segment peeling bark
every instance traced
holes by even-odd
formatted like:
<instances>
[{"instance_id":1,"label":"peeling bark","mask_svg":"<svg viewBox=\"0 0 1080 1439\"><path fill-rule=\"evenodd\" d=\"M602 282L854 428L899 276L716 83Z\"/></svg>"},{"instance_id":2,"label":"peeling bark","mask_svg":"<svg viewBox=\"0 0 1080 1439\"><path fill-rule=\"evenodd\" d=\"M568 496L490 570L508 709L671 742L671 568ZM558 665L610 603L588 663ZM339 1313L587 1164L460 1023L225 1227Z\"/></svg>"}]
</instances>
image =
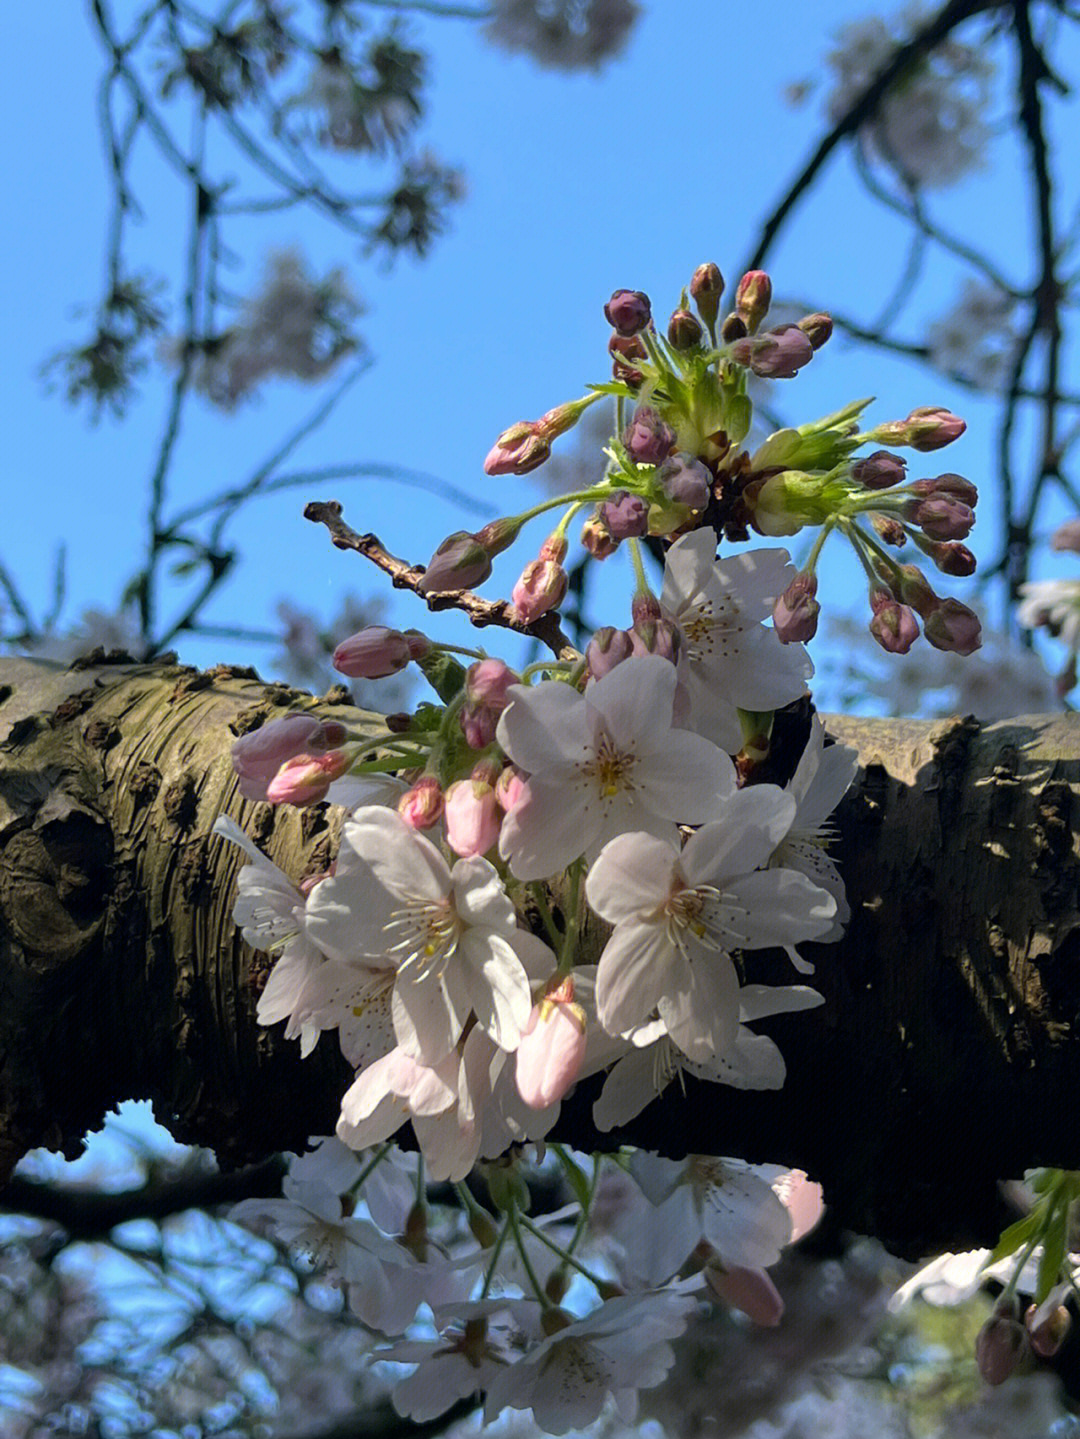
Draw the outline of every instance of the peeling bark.
<instances>
[{"instance_id":1,"label":"peeling bark","mask_svg":"<svg viewBox=\"0 0 1080 1439\"><path fill-rule=\"evenodd\" d=\"M565 1107L556 1135L585 1148L632 1142L667 1153L727 1153L802 1167L822 1181L839 1221L908 1254L988 1240L1001 1219L996 1180L1040 1163L1080 1169L1075 1106L1080 1088L1080 718L1039 715L996 724L828 719L828 730L861 752L860 778L839 811L837 845L854 917L841 945L804 947L827 1003L817 1011L767 1021L788 1062L788 1082L781 1093L740 1093L715 1085L676 1086L622 1133L597 1137L588 1118L594 1087L585 1085ZM122 1098L147 1097L178 1139L213 1147L226 1166L249 1162L332 1129L348 1071L329 1036L305 1062L276 1030L261 1032L253 1017L266 960L243 945L231 920L235 873L244 857L209 834L215 816L228 811L295 879L324 868L335 848L334 819L323 807L299 813L240 800L227 754L235 736L281 713L310 706L361 727L367 721L337 691L318 701L238 669L96 663L68 671L22 660L0 663L0 1183L27 1148L43 1145L75 1154L85 1131ZM791 982L783 956L753 956L753 979Z\"/></svg>"}]
</instances>

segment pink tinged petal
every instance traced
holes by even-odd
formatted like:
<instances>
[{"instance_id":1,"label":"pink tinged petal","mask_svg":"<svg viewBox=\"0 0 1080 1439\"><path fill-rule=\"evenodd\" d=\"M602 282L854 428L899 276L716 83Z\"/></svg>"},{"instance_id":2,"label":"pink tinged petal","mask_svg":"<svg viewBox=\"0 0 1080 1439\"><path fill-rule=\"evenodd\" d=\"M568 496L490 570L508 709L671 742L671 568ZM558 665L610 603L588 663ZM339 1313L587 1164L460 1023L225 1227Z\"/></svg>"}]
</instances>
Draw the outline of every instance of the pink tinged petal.
<instances>
[{"instance_id":1,"label":"pink tinged petal","mask_svg":"<svg viewBox=\"0 0 1080 1439\"><path fill-rule=\"evenodd\" d=\"M601 956L596 977L596 1003L600 1022L610 1034L623 1034L643 1022L656 1007L673 980L673 971L681 976L686 967L672 947L662 923L642 923L631 919L616 927Z\"/></svg>"},{"instance_id":2,"label":"pink tinged petal","mask_svg":"<svg viewBox=\"0 0 1080 1439\"><path fill-rule=\"evenodd\" d=\"M735 1161L722 1160L723 1182L706 1184L700 1191L699 1200L703 1235L719 1252L724 1262L751 1268L767 1268L779 1259L781 1250L791 1240L792 1226L787 1210L764 1180Z\"/></svg>"},{"instance_id":3,"label":"pink tinged petal","mask_svg":"<svg viewBox=\"0 0 1080 1439\"><path fill-rule=\"evenodd\" d=\"M605 1079L603 1089L593 1107L593 1120L598 1130L606 1132L633 1119L661 1092L656 1085L657 1068L655 1052L650 1048L632 1050L615 1064Z\"/></svg>"},{"instance_id":4,"label":"pink tinged petal","mask_svg":"<svg viewBox=\"0 0 1080 1439\"><path fill-rule=\"evenodd\" d=\"M299 1007L306 987L326 961L312 946L295 942L288 945L275 963L265 988L259 998L256 1017L260 1025L268 1026L288 1017Z\"/></svg>"},{"instance_id":5,"label":"pink tinged petal","mask_svg":"<svg viewBox=\"0 0 1080 1439\"><path fill-rule=\"evenodd\" d=\"M689 839L682 855L681 867L689 885L720 884L722 876L733 874L744 875L765 864L788 832L796 812L795 802L790 793L773 785L763 784L748 787L732 794L725 803L721 813Z\"/></svg>"},{"instance_id":6,"label":"pink tinged petal","mask_svg":"<svg viewBox=\"0 0 1080 1439\"><path fill-rule=\"evenodd\" d=\"M516 924L515 910L496 869L486 860L480 857L457 860L451 872L454 908L461 919L467 926L477 926L501 932L512 930Z\"/></svg>"},{"instance_id":7,"label":"pink tinged petal","mask_svg":"<svg viewBox=\"0 0 1080 1439\"><path fill-rule=\"evenodd\" d=\"M601 817L597 808L585 809L584 792L579 786L550 783L535 777L526 784L521 801L504 820L498 849L516 877L524 881L549 878L580 856L599 833Z\"/></svg>"},{"instance_id":8,"label":"pink tinged petal","mask_svg":"<svg viewBox=\"0 0 1080 1439\"><path fill-rule=\"evenodd\" d=\"M735 1042L738 1030L738 977L731 961L723 952L695 950L691 962L680 967L678 988L670 988L658 1000L657 1007L672 1040L689 1058L706 1063Z\"/></svg>"},{"instance_id":9,"label":"pink tinged petal","mask_svg":"<svg viewBox=\"0 0 1080 1439\"><path fill-rule=\"evenodd\" d=\"M818 938L830 929L837 910L834 897L795 871L777 867L727 882L727 892L742 912L736 911L734 918L742 936L737 942L746 948L781 946Z\"/></svg>"},{"instance_id":10,"label":"pink tinged petal","mask_svg":"<svg viewBox=\"0 0 1080 1439\"><path fill-rule=\"evenodd\" d=\"M544 1000L534 1006L517 1052L515 1079L519 1094L532 1109L544 1109L560 1100L579 1075L586 1051L586 1025L580 1008L571 1002Z\"/></svg>"},{"instance_id":11,"label":"pink tinged petal","mask_svg":"<svg viewBox=\"0 0 1080 1439\"><path fill-rule=\"evenodd\" d=\"M576 762L586 746L588 735L583 698L573 687L560 681L548 680L533 686L514 685L508 689L510 703L499 718L496 733L499 744L514 762L529 774L555 769L564 769Z\"/></svg>"},{"instance_id":12,"label":"pink tinged petal","mask_svg":"<svg viewBox=\"0 0 1080 1439\"><path fill-rule=\"evenodd\" d=\"M414 1117L413 1126L430 1178L438 1182L455 1182L466 1179L475 1164L479 1153L480 1128L473 1120L463 1123L451 1114L433 1119Z\"/></svg>"},{"instance_id":13,"label":"pink tinged petal","mask_svg":"<svg viewBox=\"0 0 1080 1439\"><path fill-rule=\"evenodd\" d=\"M585 696L585 705L594 742L601 731L609 735L619 750L632 750L639 746L646 753L657 747L656 733L662 734L670 727L677 677L674 665L658 656L635 656L625 661L589 686Z\"/></svg>"},{"instance_id":14,"label":"pink tinged petal","mask_svg":"<svg viewBox=\"0 0 1080 1439\"><path fill-rule=\"evenodd\" d=\"M459 944L458 955L462 963L468 996L479 1025L500 1049L510 1051L516 1048L528 1020L532 1006L531 991L527 975L512 946L502 937L492 931L467 930Z\"/></svg>"},{"instance_id":15,"label":"pink tinged petal","mask_svg":"<svg viewBox=\"0 0 1080 1439\"><path fill-rule=\"evenodd\" d=\"M349 848L369 867L373 878L392 896L435 900L443 898L450 890L451 884L449 867L435 846L407 824L395 810L378 807L367 807L356 812L345 821L342 837L342 849Z\"/></svg>"},{"instance_id":16,"label":"pink tinged petal","mask_svg":"<svg viewBox=\"0 0 1080 1439\"><path fill-rule=\"evenodd\" d=\"M431 1118L444 1115L452 1108L458 1096L457 1084L460 1059L456 1052L434 1066L413 1063L403 1056L398 1066L398 1093L407 1101L412 1118Z\"/></svg>"},{"instance_id":17,"label":"pink tinged petal","mask_svg":"<svg viewBox=\"0 0 1080 1439\"><path fill-rule=\"evenodd\" d=\"M451 961L444 969L421 973L418 964L409 960L399 971L392 995L391 1011L395 1032L400 1048L412 1058L427 1065L437 1064L450 1054L460 1037L471 1008L468 984L458 965Z\"/></svg>"},{"instance_id":18,"label":"pink tinged petal","mask_svg":"<svg viewBox=\"0 0 1080 1439\"><path fill-rule=\"evenodd\" d=\"M586 897L591 908L602 918L613 924L654 910L668 900L679 853L675 845L641 832L618 835L604 846L586 878Z\"/></svg>"},{"instance_id":19,"label":"pink tinged petal","mask_svg":"<svg viewBox=\"0 0 1080 1439\"><path fill-rule=\"evenodd\" d=\"M821 1185L809 1179L805 1172L800 1170L790 1170L772 1180L772 1188L788 1211L792 1225L791 1243L795 1243L814 1228L820 1220L824 1211L823 1191Z\"/></svg>"}]
</instances>

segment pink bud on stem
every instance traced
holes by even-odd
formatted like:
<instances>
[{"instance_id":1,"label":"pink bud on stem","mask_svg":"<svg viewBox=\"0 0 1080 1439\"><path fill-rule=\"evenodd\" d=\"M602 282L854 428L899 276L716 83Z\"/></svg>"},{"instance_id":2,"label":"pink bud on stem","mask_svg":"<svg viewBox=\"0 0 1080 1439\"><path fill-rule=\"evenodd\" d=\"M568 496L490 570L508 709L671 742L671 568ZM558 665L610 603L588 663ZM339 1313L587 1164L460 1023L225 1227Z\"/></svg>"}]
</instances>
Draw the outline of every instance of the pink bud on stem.
<instances>
[{"instance_id":1,"label":"pink bud on stem","mask_svg":"<svg viewBox=\"0 0 1080 1439\"><path fill-rule=\"evenodd\" d=\"M552 981L545 993L534 1006L517 1051L516 1082L521 1098L533 1109L543 1109L560 1100L580 1072L586 1049L586 1014L574 1000L574 984L572 974Z\"/></svg>"},{"instance_id":2,"label":"pink bud on stem","mask_svg":"<svg viewBox=\"0 0 1080 1439\"><path fill-rule=\"evenodd\" d=\"M271 803L287 803L302 807L324 800L332 782L345 774L352 759L342 748L320 754L298 754L286 761L266 787L266 799Z\"/></svg>"},{"instance_id":3,"label":"pink bud on stem","mask_svg":"<svg viewBox=\"0 0 1080 1439\"><path fill-rule=\"evenodd\" d=\"M339 643L332 657L333 666L341 673L353 678L377 679L394 674L405 668L411 660L421 658L431 651L432 644L425 636L407 633L381 626L369 626Z\"/></svg>"},{"instance_id":4,"label":"pink bud on stem","mask_svg":"<svg viewBox=\"0 0 1080 1439\"><path fill-rule=\"evenodd\" d=\"M442 817L445 805L444 793L435 775L422 775L398 801L397 811L406 824L412 828L420 831L432 828Z\"/></svg>"}]
</instances>

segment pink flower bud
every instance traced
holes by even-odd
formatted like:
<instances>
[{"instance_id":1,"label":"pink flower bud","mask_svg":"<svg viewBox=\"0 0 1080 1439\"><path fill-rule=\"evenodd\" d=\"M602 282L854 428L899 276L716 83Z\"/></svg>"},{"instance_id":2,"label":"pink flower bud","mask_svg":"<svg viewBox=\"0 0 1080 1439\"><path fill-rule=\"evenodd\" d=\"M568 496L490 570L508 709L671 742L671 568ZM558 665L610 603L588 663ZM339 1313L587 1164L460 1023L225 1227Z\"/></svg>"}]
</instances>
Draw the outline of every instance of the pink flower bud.
<instances>
[{"instance_id":1,"label":"pink flower bud","mask_svg":"<svg viewBox=\"0 0 1080 1439\"><path fill-rule=\"evenodd\" d=\"M647 501L643 497L624 490L616 493L611 500L603 502L598 509L609 534L617 540L640 537L647 533L649 508Z\"/></svg>"},{"instance_id":2,"label":"pink flower bud","mask_svg":"<svg viewBox=\"0 0 1080 1439\"><path fill-rule=\"evenodd\" d=\"M875 612L869 626L870 632L881 647L890 653L906 654L918 637L919 631L915 617L911 609L890 598L886 598L875 607Z\"/></svg>"},{"instance_id":3,"label":"pink flower bud","mask_svg":"<svg viewBox=\"0 0 1080 1439\"><path fill-rule=\"evenodd\" d=\"M516 766L511 764L504 767L495 784L496 797L504 813L510 813L521 801L525 794L527 784L526 775Z\"/></svg>"},{"instance_id":4,"label":"pink flower bud","mask_svg":"<svg viewBox=\"0 0 1080 1439\"><path fill-rule=\"evenodd\" d=\"M1053 550L1080 552L1080 518L1065 522L1059 526L1052 535L1050 543Z\"/></svg>"},{"instance_id":5,"label":"pink flower bud","mask_svg":"<svg viewBox=\"0 0 1080 1439\"><path fill-rule=\"evenodd\" d=\"M470 748L482 749L493 742L499 716L509 703L508 690L512 685L520 683L520 677L502 661L496 658L486 658L475 663L467 670L465 682L465 702L461 711L461 727Z\"/></svg>"},{"instance_id":6,"label":"pink flower bud","mask_svg":"<svg viewBox=\"0 0 1080 1439\"><path fill-rule=\"evenodd\" d=\"M878 450L853 464L851 472L852 478L858 483L869 489L882 489L891 487L904 481L906 473L907 460L900 456L896 456L885 450Z\"/></svg>"},{"instance_id":7,"label":"pink flower bud","mask_svg":"<svg viewBox=\"0 0 1080 1439\"><path fill-rule=\"evenodd\" d=\"M962 540L969 534L976 517L969 506L947 495L942 495L927 499L912 499L904 509L905 518L917 524L930 539L942 541Z\"/></svg>"},{"instance_id":8,"label":"pink flower bud","mask_svg":"<svg viewBox=\"0 0 1080 1439\"><path fill-rule=\"evenodd\" d=\"M949 496L973 509L977 506L978 494L977 487L965 477L952 473L947 473L937 477L923 479L913 483L910 487L915 494L925 498L944 496Z\"/></svg>"},{"instance_id":9,"label":"pink flower bud","mask_svg":"<svg viewBox=\"0 0 1080 1439\"><path fill-rule=\"evenodd\" d=\"M417 830L431 829L442 817L445 805L443 790L434 775L422 775L398 801L397 811L406 824Z\"/></svg>"},{"instance_id":10,"label":"pink flower bud","mask_svg":"<svg viewBox=\"0 0 1080 1439\"><path fill-rule=\"evenodd\" d=\"M545 462L550 457L550 442L538 433L534 422L520 421L502 432L486 457L483 466L485 473L492 476L510 474L521 475L531 472Z\"/></svg>"},{"instance_id":11,"label":"pink flower bud","mask_svg":"<svg viewBox=\"0 0 1080 1439\"><path fill-rule=\"evenodd\" d=\"M311 805L325 798L331 784L348 770L352 758L343 749L336 749L326 753L296 755L284 762L266 788L266 799L271 803L285 803L301 806Z\"/></svg>"},{"instance_id":12,"label":"pink flower bud","mask_svg":"<svg viewBox=\"0 0 1080 1439\"><path fill-rule=\"evenodd\" d=\"M983 1379L987 1384L995 1386L1005 1383L1028 1352L1028 1338L1023 1325L1011 1315L1011 1310L995 1312L985 1323L977 1336L975 1349L977 1366Z\"/></svg>"},{"instance_id":13,"label":"pink flower bud","mask_svg":"<svg viewBox=\"0 0 1080 1439\"><path fill-rule=\"evenodd\" d=\"M1071 1315L1069 1309L1060 1304L1044 1313L1048 1307L1046 1302L1038 1306L1032 1303L1026 1311L1024 1320L1032 1350L1041 1358L1052 1358L1062 1348L1071 1326Z\"/></svg>"},{"instance_id":14,"label":"pink flower bud","mask_svg":"<svg viewBox=\"0 0 1080 1439\"><path fill-rule=\"evenodd\" d=\"M804 643L815 636L821 607L815 597L818 586L817 575L799 572L775 602L773 610L774 629L783 644Z\"/></svg>"},{"instance_id":15,"label":"pink flower bud","mask_svg":"<svg viewBox=\"0 0 1080 1439\"><path fill-rule=\"evenodd\" d=\"M465 859L486 854L498 840L502 817L493 786L486 778L474 777L454 782L447 789L445 799L445 814L447 841L454 852Z\"/></svg>"},{"instance_id":16,"label":"pink flower bud","mask_svg":"<svg viewBox=\"0 0 1080 1439\"><path fill-rule=\"evenodd\" d=\"M620 542L610 531L599 508L583 523L580 539L583 547L596 559L605 559L615 552Z\"/></svg>"},{"instance_id":17,"label":"pink flower bud","mask_svg":"<svg viewBox=\"0 0 1080 1439\"><path fill-rule=\"evenodd\" d=\"M476 535L466 532L455 532L442 541L419 582L417 590L424 595L471 588L487 579L492 570L491 559L486 549L479 543Z\"/></svg>"},{"instance_id":18,"label":"pink flower bud","mask_svg":"<svg viewBox=\"0 0 1080 1439\"><path fill-rule=\"evenodd\" d=\"M951 597L944 597L937 608L924 619L924 633L927 640L936 648L966 656L981 647L981 623L977 615L968 607Z\"/></svg>"},{"instance_id":19,"label":"pink flower bud","mask_svg":"<svg viewBox=\"0 0 1080 1439\"><path fill-rule=\"evenodd\" d=\"M622 336L632 336L644 329L651 319L651 304L648 296L642 292L622 289L615 291L608 302L604 305L604 315L610 325Z\"/></svg>"},{"instance_id":20,"label":"pink flower bud","mask_svg":"<svg viewBox=\"0 0 1080 1439\"><path fill-rule=\"evenodd\" d=\"M431 643L425 636L408 634L382 626L370 626L344 640L335 649L332 660L334 668L349 677L375 679L391 675L405 668L411 660L422 657L430 651Z\"/></svg>"},{"instance_id":21,"label":"pink flower bud","mask_svg":"<svg viewBox=\"0 0 1080 1439\"><path fill-rule=\"evenodd\" d=\"M909 413L905 420L889 422L875 428L873 436L885 444L909 446L920 452L929 452L942 448L959 437L966 428L965 422L947 409L937 406L918 407Z\"/></svg>"},{"instance_id":22,"label":"pink flower bud","mask_svg":"<svg viewBox=\"0 0 1080 1439\"><path fill-rule=\"evenodd\" d=\"M542 545L538 559L527 564L512 591L512 616L518 623L529 624L561 603L567 591L568 576L560 561L566 556L568 545L564 537L554 533Z\"/></svg>"},{"instance_id":23,"label":"pink flower bud","mask_svg":"<svg viewBox=\"0 0 1080 1439\"><path fill-rule=\"evenodd\" d=\"M677 504L685 505L693 510L703 510L711 498L713 477L708 468L691 455L681 451L668 457L659 468L656 477L668 498Z\"/></svg>"},{"instance_id":24,"label":"pink flower bud","mask_svg":"<svg viewBox=\"0 0 1080 1439\"><path fill-rule=\"evenodd\" d=\"M586 657L589 673L592 678L598 679L634 653L633 643L630 635L625 631L606 625L595 632L586 649Z\"/></svg>"},{"instance_id":25,"label":"pink flower bud","mask_svg":"<svg viewBox=\"0 0 1080 1439\"><path fill-rule=\"evenodd\" d=\"M764 271L751 271L744 274L738 284L736 294L736 313L746 326L748 332L753 335L771 306L772 295L771 279Z\"/></svg>"},{"instance_id":26,"label":"pink flower bud","mask_svg":"<svg viewBox=\"0 0 1080 1439\"><path fill-rule=\"evenodd\" d=\"M277 774L283 763L299 754L307 755L321 753L341 745L346 737L346 731L339 722L325 722L312 715L294 714L268 722L258 729L242 736L233 744L231 754L234 771L238 775L240 792L247 799L263 801L267 799L267 787Z\"/></svg>"},{"instance_id":27,"label":"pink flower bud","mask_svg":"<svg viewBox=\"0 0 1080 1439\"><path fill-rule=\"evenodd\" d=\"M783 326L759 336L738 340L732 345L731 356L737 363L749 367L754 374L767 378L791 378L813 358L814 350L809 338L795 325Z\"/></svg>"},{"instance_id":28,"label":"pink flower bud","mask_svg":"<svg viewBox=\"0 0 1080 1439\"><path fill-rule=\"evenodd\" d=\"M790 1170L779 1175L771 1181L771 1187L788 1211L792 1226L792 1233L789 1243L793 1244L813 1230L824 1213L823 1189L820 1184L809 1179L804 1170Z\"/></svg>"},{"instance_id":29,"label":"pink flower bud","mask_svg":"<svg viewBox=\"0 0 1080 1439\"><path fill-rule=\"evenodd\" d=\"M657 598L649 593L636 593L632 601L633 624L629 634L634 655L655 654L674 662L678 654L680 639L678 627L664 616Z\"/></svg>"},{"instance_id":30,"label":"pink flower bud","mask_svg":"<svg viewBox=\"0 0 1080 1439\"><path fill-rule=\"evenodd\" d=\"M676 440L675 431L663 421L658 412L651 406L639 405L623 436L623 441L630 456L636 463L644 465L659 465L674 448Z\"/></svg>"},{"instance_id":31,"label":"pink flower bud","mask_svg":"<svg viewBox=\"0 0 1080 1439\"><path fill-rule=\"evenodd\" d=\"M706 1266L705 1273L708 1284L723 1301L747 1315L753 1323L765 1327L777 1327L784 1313L784 1303L771 1278L765 1270L756 1270L734 1266L726 1268L714 1263Z\"/></svg>"},{"instance_id":32,"label":"pink flower bud","mask_svg":"<svg viewBox=\"0 0 1080 1439\"><path fill-rule=\"evenodd\" d=\"M526 1104L535 1109L544 1109L561 1099L580 1072L586 1049L586 1015L574 1000L573 976L567 976L552 987L534 1006L517 1050L516 1081L519 1093Z\"/></svg>"}]
</instances>

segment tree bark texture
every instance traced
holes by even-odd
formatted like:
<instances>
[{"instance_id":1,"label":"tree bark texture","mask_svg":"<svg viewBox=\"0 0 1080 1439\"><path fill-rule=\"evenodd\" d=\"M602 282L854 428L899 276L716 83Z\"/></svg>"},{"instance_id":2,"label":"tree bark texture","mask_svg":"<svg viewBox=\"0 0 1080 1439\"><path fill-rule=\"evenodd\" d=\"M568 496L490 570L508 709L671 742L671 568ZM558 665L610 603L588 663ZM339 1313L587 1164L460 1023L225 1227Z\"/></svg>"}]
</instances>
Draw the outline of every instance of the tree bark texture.
<instances>
[{"instance_id":1,"label":"tree bark texture","mask_svg":"<svg viewBox=\"0 0 1080 1439\"><path fill-rule=\"evenodd\" d=\"M836 846L853 913L841 944L806 947L825 1006L762 1023L784 1052L789 1078L779 1093L747 1093L693 1081L673 1086L627 1129L602 1137L591 1128L592 1081L567 1102L554 1136L588 1149L628 1142L669 1154L726 1154L801 1167L823 1183L836 1220L908 1254L993 1240L1004 1216L996 1182L1040 1163L1080 1169L1080 718L1035 715L984 727L970 718L931 722L826 718L829 733L859 749L862 770L837 814ZM173 664L84 663L76 668L0 660L0 1183L31 1146L78 1152L83 1134L120 1100L146 1096L178 1139L212 1147L226 1167L303 1145L308 1135L331 1132L349 1072L329 1035L309 1058L253 1018L267 959L244 946L230 917L241 853L209 834L218 813L229 812L294 880L325 868L335 849L336 810L273 808L239 798L228 754L234 737L280 714L308 707L361 728L370 723L338 690L318 700L228 666L203 673ZM794 977L783 955L751 955L749 979L789 983Z\"/></svg>"}]
</instances>

